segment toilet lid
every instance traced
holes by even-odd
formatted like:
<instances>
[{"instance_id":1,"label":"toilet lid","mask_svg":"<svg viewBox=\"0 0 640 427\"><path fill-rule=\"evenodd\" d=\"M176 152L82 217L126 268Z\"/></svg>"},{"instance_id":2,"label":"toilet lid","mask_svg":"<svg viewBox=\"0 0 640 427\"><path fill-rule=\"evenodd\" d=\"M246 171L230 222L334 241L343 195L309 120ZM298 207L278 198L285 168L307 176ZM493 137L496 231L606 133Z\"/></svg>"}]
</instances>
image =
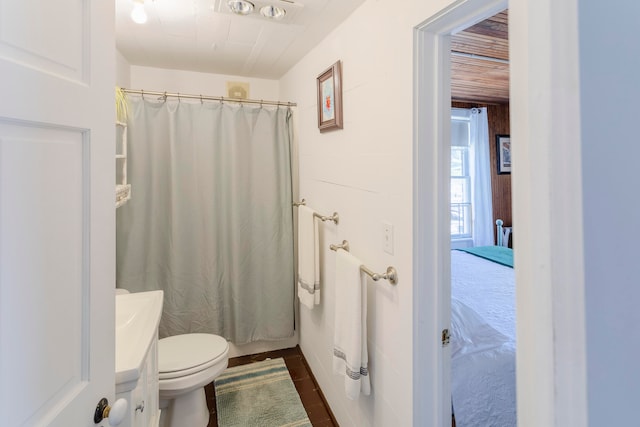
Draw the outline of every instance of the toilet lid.
<instances>
[{"instance_id":1,"label":"toilet lid","mask_svg":"<svg viewBox=\"0 0 640 427\"><path fill-rule=\"evenodd\" d=\"M217 335L209 334L194 333L172 336L158 340L158 364L160 374L173 372L191 370L203 364L202 369L206 368L227 355L229 346L225 339Z\"/></svg>"}]
</instances>

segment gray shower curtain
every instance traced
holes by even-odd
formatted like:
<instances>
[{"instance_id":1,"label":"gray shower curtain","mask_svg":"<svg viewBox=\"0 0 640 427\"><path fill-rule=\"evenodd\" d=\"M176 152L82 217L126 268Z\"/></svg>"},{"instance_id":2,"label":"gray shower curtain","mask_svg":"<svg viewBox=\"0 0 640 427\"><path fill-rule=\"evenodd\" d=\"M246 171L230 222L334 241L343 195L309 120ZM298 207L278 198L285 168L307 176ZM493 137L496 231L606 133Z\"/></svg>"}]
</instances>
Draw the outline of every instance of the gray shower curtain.
<instances>
[{"instance_id":1,"label":"gray shower curtain","mask_svg":"<svg viewBox=\"0 0 640 427\"><path fill-rule=\"evenodd\" d=\"M132 199L117 211L117 286L134 292L160 289L164 291L164 307L160 327L160 337L193 332L216 333L238 344L261 340L275 340L292 336L294 325L294 287L291 162L291 112L289 108L176 100L158 101L131 96L128 124L128 175L132 188Z\"/></svg>"}]
</instances>

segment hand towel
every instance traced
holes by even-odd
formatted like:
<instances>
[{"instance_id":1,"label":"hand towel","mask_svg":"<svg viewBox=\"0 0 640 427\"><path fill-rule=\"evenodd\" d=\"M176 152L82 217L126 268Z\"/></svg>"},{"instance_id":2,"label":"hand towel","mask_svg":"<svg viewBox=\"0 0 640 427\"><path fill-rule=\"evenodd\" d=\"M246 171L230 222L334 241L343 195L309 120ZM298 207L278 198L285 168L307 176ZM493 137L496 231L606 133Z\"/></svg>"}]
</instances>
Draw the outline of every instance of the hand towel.
<instances>
[{"instance_id":1,"label":"hand towel","mask_svg":"<svg viewBox=\"0 0 640 427\"><path fill-rule=\"evenodd\" d=\"M335 325L333 359L333 373L345 376L345 391L348 398L357 399L361 391L364 395L370 395L370 381L368 367L367 336L367 329L366 325L367 311L366 277L360 269L362 262L342 248L336 252L335 303Z\"/></svg>"},{"instance_id":2,"label":"hand towel","mask_svg":"<svg viewBox=\"0 0 640 427\"><path fill-rule=\"evenodd\" d=\"M301 303L310 309L320 303L320 282L318 224L313 210L303 205L298 207L298 296Z\"/></svg>"}]
</instances>

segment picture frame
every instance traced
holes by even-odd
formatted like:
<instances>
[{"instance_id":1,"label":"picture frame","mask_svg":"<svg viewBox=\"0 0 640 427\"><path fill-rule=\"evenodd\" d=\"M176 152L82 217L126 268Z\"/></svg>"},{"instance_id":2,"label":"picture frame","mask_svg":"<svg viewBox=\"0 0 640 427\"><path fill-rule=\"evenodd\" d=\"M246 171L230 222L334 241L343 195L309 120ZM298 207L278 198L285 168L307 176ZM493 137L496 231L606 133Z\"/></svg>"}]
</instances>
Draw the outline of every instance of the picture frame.
<instances>
[{"instance_id":1,"label":"picture frame","mask_svg":"<svg viewBox=\"0 0 640 427\"><path fill-rule=\"evenodd\" d=\"M511 174L511 152L510 135L496 135L496 147L497 169L497 174Z\"/></svg>"},{"instance_id":2,"label":"picture frame","mask_svg":"<svg viewBox=\"0 0 640 427\"><path fill-rule=\"evenodd\" d=\"M342 78L341 61L339 60L321 73L317 78L317 92L318 128L321 133L332 130L343 128L342 93Z\"/></svg>"}]
</instances>

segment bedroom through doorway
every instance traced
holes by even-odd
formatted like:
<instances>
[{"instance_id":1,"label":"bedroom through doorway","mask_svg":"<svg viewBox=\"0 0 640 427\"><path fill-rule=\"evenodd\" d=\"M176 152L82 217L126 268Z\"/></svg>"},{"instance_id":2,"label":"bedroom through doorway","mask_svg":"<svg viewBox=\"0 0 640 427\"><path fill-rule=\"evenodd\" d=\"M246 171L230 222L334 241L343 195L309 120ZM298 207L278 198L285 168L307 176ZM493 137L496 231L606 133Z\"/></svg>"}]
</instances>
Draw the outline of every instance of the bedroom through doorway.
<instances>
[{"instance_id":1,"label":"bedroom through doorway","mask_svg":"<svg viewBox=\"0 0 640 427\"><path fill-rule=\"evenodd\" d=\"M451 327L450 331L452 424L473 427L492 425L508 427L517 425L515 382L515 276L513 268L513 235L511 201L511 172L509 110L508 10L504 10L451 35L450 44L451 86L450 160L451 304Z\"/></svg>"},{"instance_id":2,"label":"bedroom through doorway","mask_svg":"<svg viewBox=\"0 0 640 427\"><path fill-rule=\"evenodd\" d=\"M461 224L461 214L471 220L473 216L471 200L452 199L452 132L452 90L454 86L452 63L452 40L455 35L507 9L507 0L459 0L426 20L415 28L414 36L415 52L415 83L414 194L414 282L421 284L414 289L414 425L452 425L452 414L461 403L452 398L452 388L457 386L452 379L452 353L457 351L455 341L451 339L456 332L452 326L452 317L457 316L459 311L452 313L451 265L452 251L452 229L460 230L466 247L473 246L473 223ZM486 324L479 317L464 309L469 327ZM490 246L494 246L493 214L489 214L489 230L486 237ZM461 52L457 59L477 59ZM470 154L466 164L470 166L476 154ZM455 99L461 101L480 103L477 99ZM497 103L483 101L487 109ZM468 179L458 174L459 182ZM468 133L471 133L471 124L467 123ZM463 161L458 156L457 167ZM434 384L426 388L420 384ZM472 104L468 110L479 107ZM465 117L470 120L470 110ZM468 183L466 190L471 197ZM432 345L437 340L441 345Z\"/></svg>"}]
</instances>

